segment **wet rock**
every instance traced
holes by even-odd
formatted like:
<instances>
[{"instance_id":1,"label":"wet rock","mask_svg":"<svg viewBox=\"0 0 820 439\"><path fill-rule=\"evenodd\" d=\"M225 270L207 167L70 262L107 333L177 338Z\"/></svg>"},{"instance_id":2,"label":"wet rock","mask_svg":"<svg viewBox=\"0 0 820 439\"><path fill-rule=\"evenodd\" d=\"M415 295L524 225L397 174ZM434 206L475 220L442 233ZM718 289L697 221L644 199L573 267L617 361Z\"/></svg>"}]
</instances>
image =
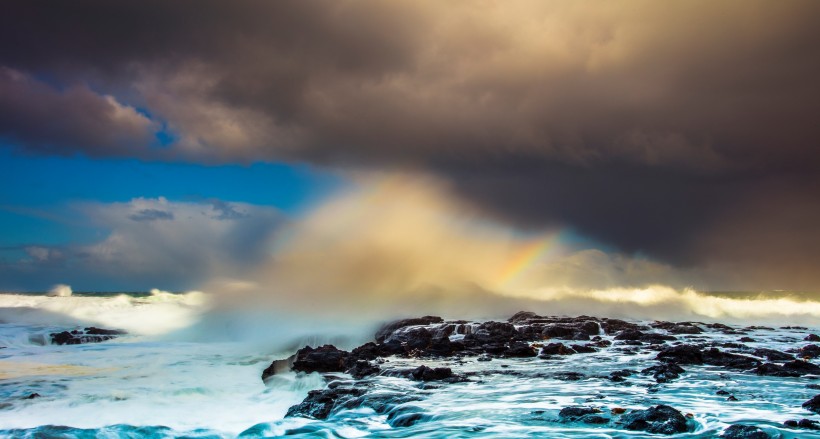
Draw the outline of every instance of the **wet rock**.
<instances>
[{"instance_id":1,"label":"wet rock","mask_svg":"<svg viewBox=\"0 0 820 439\"><path fill-rule=\"evenodd\" d=\"M540 356L546 357L556 355L569 355L576 354L577 352L561 343L550 343L542 348L540 352Z\"/></svg>"},{"instance_id":2,"label":"wet rock","mask_svg":"<svg viewBox=\"0 0 820 439\"><path fill-rule=\"evenodd\" d=\"M545 337L550 338L572 340L589 340L589 334L573 325L563 324L552 324L544 327L541 334Z\"/></svg>"},{"instance_id":3,"label":"wet rock","mask_svg":"<svg viewBox=\"0 0 820 439\"><path fill-rule=\"evenodd\" d=\"M657 383L666 383L671 381L680 377L680 374L686 372L683 368L674 363L661 363L661 364L641 370L641 373L645 375L653 375Z\"/></svg>"},{"instance_id":4,"label":"wet rock","mask_svg":"<svg viewBox=\"0 0 820 439\"><path fill-rule=\"evenodd\" d=\"M721 437L727 439L769 439L771 436L759 428L754 426L746 425L732 425L723 432Z\"/></svg>"},{"instance_id":5,"label":"wet rock","mask_svg":"<svg viewBox=\"0 0 820 439\"><path fill-rule=\"evenodd\" d=\"M382 355L380 348L378 345L372 342L369 342L352 350L350 357L359 360L371 361L377 358Z\"/></svg>"},{"instance_id":6,"label":"wet rock","mask_svg":"<svg viewBox=\"0 0 820 439\"><path fill-rule=\"evenodd\" d=\"M294 417L298 416L323 420L327 418L337 406L343 405L346 400L361 396L365 393L365 389L359 388L351 388L337 387L320 390L314 390L309 392L307 397L299 404L289 408L285 416L288 417Z\"/></svg>"},{"instance_id":7,"label":"wet rock","mask_svg":"<svg viewBox=\"0 0 820 439\"><path fill-rule=\"evenodd\" d=\"M807 341L816 342L820 342L820 336L819 336L815 334L809 334L802 340Z\"/></svg>"},{"instance_id":8,"label":"wet rock","mask_svg":"<svg viewBox=\"0 0 820 439\"><path fill-rule=\"evenodd\" d=\"M523 342L512 342L509 346L503 353L504 356L513 358L516 357L520 358L531 357L535 357L537 354L534 348L528 344Z\"/></svg>"},{"instance_id":9,"label":"wet rock","mask_svg":"<svg viewBox=\"0 0 820 439\"><path fill-rule=\"evenodd\" d=\"M398 329L410 326L423 326L445 322L442 318L437 316L423 316L425 317L404 319L389 323L383 326L376 332L375 337L378 343L382 342Z\"/></svg>"},{"instance_id":10,"label":"wet rock","mask_svg":"<svg viewBox=\"0 0 820 439\"><path fill-rule=\"evenodd\" d=\"M737 399L734 395L730 395L726 400L732 402L738 401L738 397Z\"/></svg>"},{"instance_id":11,"label":"wet rock","mask_svg":"<svg viewBox=\"0 0 820 439\"><path fill-rule=\"evenodd\" d=\"M22 399L24 399L29 400L39 398L42 396L38 393L32 393L27 396Z\"/></svg>"},{"instance_id":12,"label":"wet rock","mask_svg":"<svg viewBox=\"0 0 820 439\"><path fill-rule=\"evenodd\" d=\"M773 327L763 326L749 326L743 329L748 330L753 330L764 331L762 330L769 331L774 331L774 329Z\"/></svg>"},{"instance_id":13,"label":"wet rock","mask_svg":"<svg viewBox=\"0 0 820 439\"><path fill-rule=\"evenodd\" d=\"M413 370L412 375L413 380L426 381L435 381L444 380L453 377L453 374L451 368L443 367L433 368L423 365Z\"/></svg>"},{"instance_id":14,"label":"wet rock","mask_svg":"<svg viewBox=\"0 0 820 439\"><path fill-rule=\"evenodd\" d=\"M797 377L801 375L794 371L787 370L783 366L772 363L764 363L754 369L754 373L758 375L764 376L787 377Z\"/></svg>"},{"instance_id":15,"label":"wet rock","mask_svg":"<svg viewBox=\"0 0 820 439\"><path fill-rule=\"evenodd\" d=\"M608 378L612 381L617 382L621 382L625 381L625 378L632 375L636 372L634 370L625 369L611 372L610 373Z\"/></svg>"},{"instance_id":16,"label":"wet rock","mask_svg":"<svg viewBox=\"0 0 820 439\"><path fill-rule=\"evenodd\" d=\"M737 341L743 342L741 343L756 342L756 340L750 337L742 337Z\"/></svg>"},{"instance_id":17,"label":"wet rock","mask_svg":"<svg viewBox=\"0 0 820 439\"><path fill-rule=\"evenodd\" d=\"M121 330L105 329L94 327L88 327L81 330L64 331L50 334L51 343L58 345L72 345L90 343L97 343L116 338L118 336L127 334L127 332Z\"/></svg>"},{"instance_id":18,"label":"wet rock","mask_svg":"<svg viewBox=\"0 0 820 439\"><path fill-rule=\"evenodd\" d=\"M292 371L310 373L315 372L345 372L347 369L347 363L350 353L339 349L332 345L324 345L314 349L308 346L298 350L293 361Z\"/></svg>"},{"instance_id":19,"label":"wet rock","mask_svg":"<svg viewBox=\"0 0 820 439\"><path fill-rule=\"evenodd\" d=\"M812 430L820 430L820 424L819 422L804 418L799 421L795 420L788 420L784 422L784 426L791 428L798 428Z\"/></svg>"},{"instance_id":20,"label":"wet rock","mask_svg":"<svg viewBox=\"0 0 820 439\"><path fill-rule=\"evenodd\" d=\"M820 414L820 393L811 399L803 403L802 406L805 409L811 411L815 413Z\"/></svg>"},{"instance_id":21,"label":"wet rock","mask_svg":"<svg viewBox=\"0 0 820 439\"><path fill-rule=\"evenodd\" d=\"M559 418L561 422L579 422L591 424L605 424L609 422L609 418L601 415L601 410L593 407L578 406L564 407L559 413Z\"/></svg>"},{"instance_id":22,"label":"wet rock","mask_svg":"<svg viewBox=\"0 0 820 439\"><path fill-rule=\"evenodd\" d=\"M361 379L368 376L375 375L379 373L381 369L378 365L373 365L369 362L365 360L359 360L351 367L347 371L350 375L357 379Z\"/></svg>"},{"instance_id":23,"label":"wet rock","mask_svg":"<svg viewBox=\"0 0 820 439\"><path fill-rule=\"evenodd\" d=\"M523 311L518 312L508 319L508 322L515 324L525 323L531 320L540 319L544 318L538 315L533 312Z\"/></svg>"},{"instance_id":24,"label":"wet rock","mask_svg":"<svg viewBox=\"0 0 820 439\"><path fill-rule=\"evenodd\" d=\"M630 430L644 431L655 434L673 434L687 432L688 428L685 417L677 410L672 407L665 405L660 405L644 410L634 410L625 415L621 418L625 429Z\"/></svg>"},{"instance_id":25,"label":"wet rock","mask_svg":"<svg viewBox=\"0 0 820 439\"><path fill-rule=\"evenodd\" d=\"M798 355L802 358L808 358L812 359L815 358L820 357L820 346L818 346L813 344L809 344L798 350Z\"/></svg>"},{"instance_id":26,"label":"wet rock","mask_svg":"<svg viewBox=\"0 0 820 439\"><path fill-rule=\"evenodd\" d=\"M560 372L552 374L553 378L564 381L579 381L587 377L584 374L576 372Z\"/></svg>"},{"instance_id":27,"label":"wet rock","mask_svg":"<svg viewBox=\"0 0 820 439\"><path fill-rule=\"evenodd\" d=\"M758 357L765 358L770 361L788 361L794 359L794 355L786 353L772 349L762 348L758 348L753 351L752 354Z\"/></svg>"},{"instance_id":28,"label":"wet rock","mask_svg":"<svg viewBox=\"0 0 820 439\"><path fill-rule=\"evenodd\" d=\"M616 340L639 340L644 335L642 331L632 329L628 329L620 332L613 338Z\"/></svg>"},{"instance_id":29,"label":"wet rock","mask_svg":"<svg viewBox=\"0 0 820 439\"><path fill-rule=\"evenodd\" d=\"M422 396L410 394L402 392L382 392L376 393L365 393L361 396L345 399L335 406L337 410L340 409L346 409L350 410L365 407L372 408L378 414L382 415L386 414L398 405L421 400Z\"/></svg>"},{"instance_id":30,"label":"wet rock","mask_svg":"<svg viewBox=\"0 0 820 439\"><path fill-rule=\"evenodd\" d=\"M578 353L592 353L597 352L597 350L589 344L583 345L576 344L572 344L570 347L575 351Z\"/></svg>"},{"instance_id":31,"label":"wet rock","mask_svg":"<svg viewBox=\"0 0 820 439\"><path fill-rule=\"evenodd\" d=\"M617 319L602 319L601 326L606 334L609 335L615 334L624 330L640 330L646 327L639 325L621 320Z\"/></svg>"},{"instance_id":32,"label":"wet rock","mask_svg":"<svg viewBox=\"0 0 820 439\"><path fill-rule=\"evenodd\" d=\"M666 348L657 355L656 358L661 361L673 362L679 364L691 364L698 365L703 364L703 355L701 349L696 346L690 345L679 345Z\"/></svg>"},{"instance_id":33,"label":"wet rock","mask_svg":"<svg viewBox=\"0 0 820 439\"><path fill-rule=\"evenodd\" d=\"M394 428L408 427L420 422L428 421L433 418L428 414L424 413L422 409L415 406L405 405L396 407L389 412L387 418L387 423Z\"/></svg>"},{"instance_id":34,"label":"wet rock","mask_svg":"<svg viewBox=\"0 0 820 439\"><path fill-rule=\"evenodd\" d=\"M702 329L691 322L672 322L658 321L660 322L655 322L650 325L651 327L665 330L672 334L699 334L703 332Z\"/></svg>"},{"instance_id":35,"label":"wet rock","mask_svg":"<svg viewBox=\"0 0 820 439\"><path fill-rule=\"evenodd\" d=\"M762 363L758 360L748 356L730 353L718 350L717 348L710 348L702 352L703 362L710 365L719 366L732 369L748 370L757 367Z\"/></svg>"},{"instance_id":36,"label":"wet rock","mask_svg":"<svg viewBox=\"0 0 820 439\"><path fill-rule=\"evenodd\" d=\"M798 360L794 360L783 364L784 369L798 373L801 375L812 374L816 375L820 375L820 366L819 366L807 361Z\"/></svg>"}]
</instances>

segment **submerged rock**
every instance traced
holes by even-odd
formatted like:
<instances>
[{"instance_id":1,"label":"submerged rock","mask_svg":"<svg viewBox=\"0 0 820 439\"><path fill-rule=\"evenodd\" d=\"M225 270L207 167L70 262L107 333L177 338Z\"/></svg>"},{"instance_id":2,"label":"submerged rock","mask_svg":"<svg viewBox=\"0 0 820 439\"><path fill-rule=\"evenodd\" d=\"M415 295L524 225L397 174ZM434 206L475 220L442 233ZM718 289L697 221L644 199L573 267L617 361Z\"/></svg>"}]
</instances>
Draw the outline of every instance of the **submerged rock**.
<instances>
[{"instance_id":1,"label":"submerged rock","mask_svg":"<svg viewBox=\"0 0 820 439\"><path fill-rule=\"evenodd\" d=\"M820 393L808 401L805 402L801 405L804 409L820 414Z\"/></svg>"},{"instance_id":2,"label":"submerged rock","mask_svg":"<svg viewBox=\"0 0 820 439\"><path fill-rule=\"evenodd\" d=\"M721 437L727 439L770 439L771 436L759 428L754 426L746 425L732 425L723 432Z\"/></svg>"},{"instance_id":3,"label":"submerged rock","mask_svg":"<svg viewBox=\"0 0 820 439\"><path fill-rule=\"evenodd\" d=\"M621 418L625 429L643 431L656 434L666 434L668 435L687 432L688 428L686 418L677 410L667 405L660 405L644 410L634 410Z\"/></svg>"},{"instance_id":4,"label":"submerged rock","mask_svg":"<svg viewBox=\"0 0 820 439\"><path fill-rule=\"evenodd\" d=\"M648 368L642 370L641 373L647 375L651 373L658 383L666 383L671 381L680 377L680 375L686 371L681 367L674 363L661 363L661 364Z\"/></svg>"},{"instance_id":5,"label":"submerged rock","mask_svg":"<svg viewBox=\"0 0 820 439\"><path fill-rule=\"evenodd\" d=\"M432 417L432 416L424 412L421 408L410 405L402 405L394 408L388 413L387 422L391 427L395 428L408 427L420 422L429 421Z\"/></svg>"},{"instance_id":6,"label":"submerged rock","mask_svg":"<svg viewBox=\"0 0 820 439\"><path fill-rule=\"evenodd\" d=\"M346 400L361 396L365 393L365 389L361 388L347 388L337 387L320 390L314 390L309 392L307 397L299 404L289 408L285 416L288 417L293 417L297 416L318 419L326 419L333 412L334 408L343 404Z\"/></svg>"},{"instance_id":7,"label":"submerged rock","mask_svg":"<svg viewBox=\"0 0 820 439\"><path fill-rule=\"evenodd\" d=\"M559 418L561 422L578 422L592 424L605 424L611 420L607 417L601 415L602 411L599 409L593 407L579 406L570 406L562 409L559 413Z\"/></svg>"},{"instance_id":8,"label":"submerged rock","mask_svg":"<svg viewBox=\"0 0 820 439\"><path fill-rule=\"evenodd\" d=\"M791 428L798 428L812 430L820 430L820 424L819 422L804 418L799 421L793 420L788 420L784 422L784 426Z\"/></svg>"},{"instance_id":9,"label":"submerged rock","mask_svg":"<svg viewBox=\"0 0 820 439\"><path fill-rule=\"evenodd\" d=\"M794 355L772 349L762 348L758 348L753 351L752 354L758 357L765 358L770 361L788 361L794 359Z\"/></svg>"},{"instance_id":10,"label":"submerged rock","mask_svg":"<svg viewBox=\"0 0 820 439\"><path fill-rule=\"evenodd\" d=\"M93 327L88 327L81 330L64 331L59 333L51 333L50 336L52 344L61 345L72 345L90 343L97 343L116 338L118 336L127 334L126 331L110 329L105 329Z\"/></svg>"}]
</instances>

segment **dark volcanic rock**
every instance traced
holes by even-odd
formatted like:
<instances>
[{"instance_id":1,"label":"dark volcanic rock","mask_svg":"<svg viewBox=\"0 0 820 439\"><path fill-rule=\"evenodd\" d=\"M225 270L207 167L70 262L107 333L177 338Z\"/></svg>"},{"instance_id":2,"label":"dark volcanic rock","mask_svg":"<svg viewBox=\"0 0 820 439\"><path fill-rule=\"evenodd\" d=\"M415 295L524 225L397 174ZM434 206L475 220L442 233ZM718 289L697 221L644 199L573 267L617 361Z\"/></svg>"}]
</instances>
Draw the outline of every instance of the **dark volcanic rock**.
<instances>
[{"instance_id":1,"label":"dark volcanic rock","mask_svg":"<svg viewBox=\"0 0 820 439\"><path fill-rule=\"evenodd\" d=\"M666 348L659 353L655 358L661 361L669 361L681 364L694 364L696 365L703 364L703 355L700 348L692 345L679 345Z\"/></svg>"},{"instance_id":2,"label":"dark volcanic rock","mask_svg":"<svg viewBox=\"0 0 820 439\"><path fill-rule=\"evenodd\" d=\"M324 345L314 349L308 346L297 351L292 367L293 371L310 373L313 372L344 372L347 368L347 363L350 353L339 349L332 345Z\"/></svg>"},{"instance_id":3,"label":"dark volcanic rock","mask_svg":"<svg viewBox=\"0 0 820 439\"><path fill-rule=\"evenodd\" d=\"M366 361L374 360L382 355L379 345L372 342L369 342L356 348L351 351L351 358L354 358L358 360L368 360Z\"/></svg>"},{"instance_id":4,"label":"dark volcanic rock","mask_svg":"<svg viewBox=\"0 0 820 439\"><path fill-rule=\"evenodd\" d=\"M509 346L503 353L504 357L517 357L521 358L528 357L533 357L537 355L535 349L528 344L523 342L512 342Z\"/></svg>"},{"instance_id":5,"label":"dark volcanic rock","mask_svg":"<svg viewBox=\"0 0 820 439\"><path fill-rule=\"evenodd\" d=\"M748 356L730 353L721 351L716 348L710 348L702 352L703 360L705 364L724 367L732 369L738 369L745 370L755 368L762 363L758 360Z\"/></svg>"},{"instance_id":6,"label":"dark volcanic rock","mask_svg":"<svg viewBox=\"0 0 820 439\"><path fill-rule=\"evenodd\" d=\"M540 352L540 356L565 355L570 355L575 354L577 352L561 343L550 343L542 348Z\"/></svg>"},{"instance_id":7,"label":"dark volcanic rock","mask_svg":"<svg viewBox=\"0 0 820 439\"><path fill-rule=\"evenodd\" d=\"M591 424L604 424L609 422L609 418L601 415L600 416L601 410L593 407L578 406L564 407L559 413L559 418L561 422L579 422Z\"/></svg>"},{"instance_id":8,"label":"dark volcanic rock","mask_svg":"<svg viewBox=\"0 0 820 439\"><path fill-rule=\"evenodd\" d=\"M377 365L371 365L368 361L364 360L358 360L351 368L346 371L356 379L361 379L367 376L379 374L381 368Z\"/></svg>"},{"instance_id":9,"label":"dark volcanic rock","mask_svg":"<svg viewBox=\"0 0 820 439\"><path fill-rule=\"evenodd\" d=\"M650 324L651 327L656 328L663 329L673 334L699 334L703 332L701 328L690 322L670 322L658 321Z\"/></svg>"},{"instance_id":10,"label":"dark volcanic rock","mask_svg":"<svg viewBox=\"0 0 820 439\"><path fill-rule=\"evenodd\" d=\"M412 375L413 379L423 381L433 381L444 380L453 377L452 369L446 367L432 368L423 365L413 370Z\"/></svg>"},{"instance_id":11,"label":"dark volcanic rock","mask_svg":"<svg viewBox=\"0 0 820 439\"><path fill-rule=\"evenodd\" d=\"M693 345L679 345L666 348L659 353L656 358L661 361L674 362L680 364L706 364L734 369L739 369L743 370L755 368L762 363L758 360L751 357L742 355L729 353L713 348L702 350L698 347Z\"/></svg>"},{"instance_id":12,"label":"dark volcanic rock","mask_svg":"<svg viewBox=\"0 0 820 439\"><path fill-rule=\"evenodd\" d=\"M672 336L654 333L647 333L637 330L623 330L615 338L615 340L634 341L639 341L657 344L662 344L668 341L672 341L676 340L676 337Z\"/></svg>"},{"instance_id":13,"label":"dark volcanic rock","mask_svg":"<svg viewBox=\"0 0 820 439\"><path fill-rule=\"evenodd\" d=\"M727 439L768 439L772 437L759 428L754 426L746 425L732 425L723 432L721 437Z\"/></svg>"},{"instance_id":14,"label":"dark volcanic rock","mask_svg":"<svg viewBox=\"0 0 820 439\"><path fill-rule=\"evenodd\" d=\"M632 375L636 373L636 371L627 369L622 369L624 370L614 371L609 374L609 380L616 382L621 382L625 381L625 378Z\"/></svg>"},{"instance_id":15,"label":"dark volcanic rock","mask_svg":"<svg viewBox=\"0 0 820 439\"><path fill-rule=\"evenodd\" d=\"M570 347L575 351L578 353L593 353L598 351L594 348L594 347L589 344L583 345L576 344L572 344Z\"/></svg>"},{"instance_id":16,"label":"dark volcanic rock","mask_svg":"<svg viewBox=\"0 0 820 439\"><path fill-rule=\"evenodd\" d=\"M381 343L395 331L398 329L410 326L414 326L429 325L439 323L443 323L444 321L441 317L435 316L425 316L418 318L412 318L395 321L387 324L383 326L376 332L375 337L377 342Z\"/></svg>"},{"instance_id":17,"label":"dark volcanic rock","mask_svg":"<svg viewBox=\"0 0 820 439\"><path fill-rule=\"evenodd\" d=\"M529 321L538 319L542 319L544 318L538 315L533 312L523 311L519 311L507 320L509 321L507 322L515 324L525 323Z\"/></svg>"},{"instance_id":18,"label":"dark volcanic rock","mask_svg":"<svg viewBox=\"0 0 820 439\"><path fill-rule=\"evenodd\" d=\"M394 428L408 427L414 425L419 422L423 422L432 419L432 416L423 412L421 408L409 405L404 405L393 408L388 414L387 423Z\"/></svg>"},{"instance_id":19,"label":"dark volcanic rock","mask_svg":"<svg viewBox=\"0 0 820 439\"><path fill-rule=\"evenodd\" d=\"M794 360L783 364L784 369L796 372L802 375L809 374L820 375L820 366L814 364L807 361L798 360Z\"/></svg>"},{"instance_id":20,"label":"dark volcanic rock","mask_svg":"<svg viewBox=\"0 0 820 439\"><path fill-rule=\"evenodd\" d=\"M52 344L61 345L72 345L90 343L97 343L112 339L118 336L128 334L124 331L98 328L94 327L88 327L81 330L65 331L58 333L51 333L50 336Z\"/></svg>"},{"instance_id":21,"label":"dark volcanic rock","mask_svg":"<svg viewBox=\"0 0 820 439\"><path fill-rule=\"evenodd\" d=\"M755 368L754 372L758 375L766 376L787 377L797 377L801 375L794 371L787 370L783 366L772 363L765 363Z\"/></svg>"},{"instance_id":22,"label":"dark volcanic rock","mask_svg":"<svg viewBox=\"0 0 820 439\"><path fill-rule=\"evenodd\" d=\"M820 414L820 393L808 401L802 404L802 407L807 410Z\"/></svg>"},{"instance_id":23,"label":"dark volcanic rock","mask_svg":"<svg viewBox=\"0 0 820 439\"><path fill-rule=\"evenodd\" d=\"M651 373L658 383L665 383L675 379L679 378L681 373L685 373L685 369L674 363L661 363L661 364L648 368L642 370L641 373L647 375Z\"/></svg>"},{"instance_id":24,"label":"dark volcanic rock","mask_svg":"<svg viewBox=\"0 0 820 439\"><path fill-rule=\"evenodd\" d=\"M794 359L794 355L775 350L774 349L758 348L751 353L756 356L765 358L770 361L788 361Z\"/></svg>"},{"instance_id":25,"label":"dark volcanic rock","mask_svg":"<svg viewBox=\"0 0 820 439\"><path fill-rule=\"evenodd\" d=\"M820 342L820 336L819 336L815 334L808 334L804 339L804 341L819 342Z\"/></svg>"},{"instance_id":26,"label":"dark volcanic rock","mask_svg":"<svg viewBox=\"0 0 820 439\"><path fill-rule=\"evenodd\" d=\"M601 326L604 330L606 334L610 335L615 334L621 331L626 330L640 330L645 328L643 326L617 319L602 319Z\"/></svg>"},{"instance_id":27,"label":"dark volcanic rock","mask_svg":"<svg viewBox=\"0 0 820 439\"><path fill-rule=\"evenodd\" d=\"M804 418L799 421L793 420L788 420L784 422L784 426L791 428L799 428L811 430L820 430L820 424L819 422Z\"/></svg>"},{"instance_id":28,"label":"dark volcanic rock","mask_svg":"<svg viewBox=\"0 0 820 439\"><path fill-rule=\"evenodd\" d=\"M348 400L352 398L359 397L365 394L365 389L359 388L347 388L338 387L319 390L314 390L309 392L307 397L299 404L289 408L285 416L290 417L298 416L319 419L326 419L336 407L342 405Z\"/></svg>"},{"instance_id":29,"label":"dark volcanic rock","mask_svg":"<svg viewBox=\"0 0 820 439\"><path fill-rule=\"evenodd\" d=\"M637 430L655 434L673 434L687 432L688 428L685 417L677 410L667 405L660 405L644 410L634 410L622 417L622 422L627 430Z\"/></svg>"},{"instance_id":30,"label":"dark volcanic rock","mask_svg":"<svg viewBox=\"0 0 820 439\"><path fill-rule=\"evenodd\" d=\"M804 358L808 358L812 359L820 356L820 346L815 345L811 344L807 345L800 349L798 351L799 356Z\"/></svg>"}]
</instances>

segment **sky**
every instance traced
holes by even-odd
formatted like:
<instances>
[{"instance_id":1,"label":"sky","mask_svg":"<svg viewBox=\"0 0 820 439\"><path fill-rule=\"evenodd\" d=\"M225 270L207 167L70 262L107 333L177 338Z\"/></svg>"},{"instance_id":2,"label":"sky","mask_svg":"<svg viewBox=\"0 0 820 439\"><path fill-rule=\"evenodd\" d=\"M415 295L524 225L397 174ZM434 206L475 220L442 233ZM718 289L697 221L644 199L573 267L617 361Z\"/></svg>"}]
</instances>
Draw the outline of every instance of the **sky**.
<instances>
[{"instance_id":1,"label":"sky","mask_svg":"<svg viewBox=\"0 0 820 439\"><path fill-rule=\"evenodd\" d=\"M561 291L597 291L660 285L680 291L797 291L820 298L820 81L820 3L813 1L551 1L459 2L423 1L122 1L81 0L54 4L8 1L0 18L0 290L42 291L63 282L78 290L219 289L251 284L278 285L277 290L342 295L351 290L372 292L473 289L481 292L553 297Z\"/></svg>"}]
</instances>

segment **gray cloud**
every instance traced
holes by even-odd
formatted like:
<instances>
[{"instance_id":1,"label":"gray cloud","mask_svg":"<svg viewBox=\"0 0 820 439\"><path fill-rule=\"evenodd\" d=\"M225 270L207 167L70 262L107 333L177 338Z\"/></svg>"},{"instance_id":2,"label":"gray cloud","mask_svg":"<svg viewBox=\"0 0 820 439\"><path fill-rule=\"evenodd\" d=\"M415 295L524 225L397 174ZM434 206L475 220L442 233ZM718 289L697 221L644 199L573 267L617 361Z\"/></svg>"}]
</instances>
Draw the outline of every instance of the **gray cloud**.
<instances>
[{"instance_id":1,"label":"gray cloud","mask_svg":"<svg viewBox=\"0 0 820 439\"><path fill-rule=\"evenodd\" d=\"M128 216L128 218L134 221L144 221L167 220L173 220L174 216L172 212L156 209L142 209L133 214Z\"/></svg>"},{"instance_id":2,"label":"gray cloud","mask_svg":"<svg viewBox=\"0 0 820 439\"><path fill-rule=\"evenodd\" d=\"M150 144L155 128L154 123L131 107L118 102L113 96L95 93L86 86L75 84L61 90L21 72L0 66L0 138L4 137L13 142L17 142L34 151L64 154L79 150L95 156L122 155L145 155L143 149Z\"/></svg>"}]
</instances>

